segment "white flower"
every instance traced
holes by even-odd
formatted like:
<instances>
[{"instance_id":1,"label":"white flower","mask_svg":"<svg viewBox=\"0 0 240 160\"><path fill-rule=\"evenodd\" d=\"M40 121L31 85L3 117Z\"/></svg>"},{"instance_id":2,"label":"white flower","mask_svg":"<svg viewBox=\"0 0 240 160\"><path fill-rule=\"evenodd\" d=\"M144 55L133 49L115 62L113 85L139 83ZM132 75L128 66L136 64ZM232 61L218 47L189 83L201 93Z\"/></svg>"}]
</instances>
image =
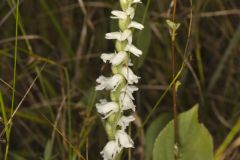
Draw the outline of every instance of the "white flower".
<instances>
[{"instance_id":1,"label":"white flower","mask_svg":"<svg viewBox=\"0 0 240 160\"><path fill-rule=\"evenodd\" d=\"M106 63L107 61L111 61L109 62L113 64L111 65L118 65L122 63L123 61L127 59L128 55L125 51L122 51L116 54L117 53L109 53L111 54L104 53L101 55L101 59Z\"/></svg>"},{"instance_id":2,"label":"white flower","mask_svg":"<svg viewBox=\"0 0 240 160\"><path fill-rule=\"evenodd\" d=\"M120 64L125 60L127 60L125 59L129 56L128 55L125 51L120 51L122 52L117 53L115 57L111 59L111 63L114 65L119 65Z\"/></svg>"},{"instance_id":3,"label":"white flower","mask_svg":"<svg viewBox=\"0 0 240 160\"><path fill-rule=\"evenodd\" d=\"M109 141L105 146L101 152L100 152L103 157L104 160L113 160L115 157L118 150L117 143L114 141Z\"/></svg>"},{"instance_id":4,"label":"white flower","mask_svg":"<svg viewBox=\"0 0 240 160\"><path fill-rule=\"evenodd\" d=\"M135 28L141 30L145 27L141 24L135 21L132 21L128 26L128 28Z\"/></svg>"},{"instance_id":5,"label":"white flower","mask_svg":"<svg viewBox=\"0 0 240 160\"><path fill-rule=\"evenodd\" d=\"M141 0L133 0L132 4L133 2L133 4L136 3L142 3Z\"/></svg>"},{"instance_id":6,"label":"white flower","mask_svg":"<svg viewBox=\"0 0 240 160\"><path fill-rule=\"evenodd\" d=\"M121 72L128 82L128 84L138 83L138 80L141 78L137 76L133 73L133 71L128 67L123 67L121 71Z\"/></svg>"},{"instance_id":7,"label":"white flower","mask_svg":"<svg viewBox=\"0 0 240 160\"><path fill-rule=\"evenodd\" d=\"M140 50L130 43L126 45L125 50L125 51L129 51L130 52L136 56L139 57L141 54L142 56L142 51Z\"/></svg>"},{"instance_id":8,"label":"white flower","mask_svg":"<svg viewBox=\"0 0 240 160\"><path fill-rule=\"evenodd\" d=\"M123 116L119 119L118 124L120 127L121 125L121 129L124 130L125 130L127 126L128 126L130 122L134 121L136 119L132 116Z\"/></svg>"},{"instance_id":9,"label":"white flower","mask_svg":"<svg viewBox=\"0 0 240 160\"><path fill-rule=\"evenodd\" d=\"M138 90L138 88L136 86L132 85L133 86L127 85L120 91L127 93L133 101L134 99L134 98L132 94L134 94L132 93Z\"/></svg>"},{"instance_id":10,"label":"white flower","mask_svg":"<svg viewBox=\"0 0 240 160\"><path fill-rule=\"evenodd\" d=\"M128 7L127 11L126 9L126 13L129 17L130 16L131 19L133 19L135 15L135 9L132 7Z\"/></svg>"},{"instance_id":11,"label":"white flower","mask_svg":"<svg viewBox=\"0 0 240 160\"><path fill-rule=\"evenodd\" d=\"M101 56L101 58L105 64L107 61L111 61L112 58L115 57L115 53L103 53Z\"/></svg>"},{"instance_id":12,"label":"white flower","mask_svg":"<svg viewBox=\"0 0 240 160\"><path fill-rule=\"evenodd\" d=\"M110 32L112 33L107 33L105 36L106 39L114 39L121 40L122 34L122 32Z\"/></svg>"},{"instance_id":13,"label":"white flower","mask_svg":"<svg viewBox=\"0 0 240 160\"><path fill-rule=\"evenodd\" d=\"M123 31L125 32L115 32L107 33L105 36L106 39L115 39L121 41L125 41L125 40L130 38L131 40L132 38L132 31L128 29L126 30Z\"/></svg>"},{"instance_id":14,"label":"white flower","mask_svg":"<svg viewBox=\"0 0 240 160\"><path fill-rule=\"evenodd\" d=\"M131 60L132 59L129 59L128 66L133 66L133 64Z\"/></svg>"},{"instance_id":15,"label":"white flower","mask_svg":"<svg viewBox=\"0 0 240 160\"><path fill-rule=\"evenodd\" d=\"M132 20L134 17L135 13L135 9L132 7L128 7L128 9L124 12L125 11L114 10L110 13L114 16L111 16L112 19L123 19L121 20L126 19L127 19L128 15Z\"/></svg>"},{"instance_id":16,"label":"white flower","mask_svg":"<svg viewBox=\"0 0 240 160\"><path fill-rule=\"evenodd\" d=\"M96 86L96 90L104 90L102 89L110 90L115 89L123 80L123 79L122 75L118 74L115 75L111 77L100 76L96 81L96 82L100 84Z\"/></svg>"},{"instance_id":17,"label":"white flower","mask_svg":"<svg viewBox=\"0 0 240 160\"><path fill-rule=\"evenodd\" d=\"M126 19L128 15L127 14L126 12L115 10L114 10L110 13L114 16L111 16L112 19Z\"/></svg>"},{"instance_id":18,"label":"white flower","mask_svg":"<svg viewBox=\"0 0 240 160\"><path fill-rule=\"evenodd\" d=\"M116 133L116 139L118 146L120 150L123 148L133 148L133 142L132 140L126 132L122 130L118 130Z\"/></svg>"},{"instance_id":19,"label":"white flower","mask_svg":"<svg viewBox=\"0 0 240 160\"><path fill-rule=\"evenodd\" d=\"M126 93L122 92L120 95L120 97L119 97L121 109L122 111L132 109L130 110L135 111L136 106L134 105L133 101L130 96Z\"/></svg>"},{"instance_id":20,"label":"white flower","mask_svg":"<svg viewBox=\"0 0 240 160\"><path fill-rule=\"evenodd\" d=\"M119 108L118 104L115 102L108 102L104 99L100 100L100 103L97 103L96 106L97 110L100 114L104 115L103 119L107 118L108 117L113 113L118 112Z\"/></svg>"}]
</instances>

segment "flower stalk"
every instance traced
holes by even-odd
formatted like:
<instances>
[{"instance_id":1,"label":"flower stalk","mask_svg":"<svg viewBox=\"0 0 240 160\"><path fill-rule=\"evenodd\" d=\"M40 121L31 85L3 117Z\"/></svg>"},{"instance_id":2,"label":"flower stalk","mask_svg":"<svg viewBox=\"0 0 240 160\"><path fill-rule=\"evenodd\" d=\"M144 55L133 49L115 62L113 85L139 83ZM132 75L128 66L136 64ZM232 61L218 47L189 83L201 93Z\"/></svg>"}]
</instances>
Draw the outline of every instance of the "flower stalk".
<instances>
[{"instance_id":1,"label":"flower stalk","mask_svg":"<svg viewBox=\"0 0 240 160\"><path fill-rule=\"evenodd\" d=\"M110 91L109 101L105 99L100 100L100 103L96 104L97 111L103 116L105 128L109 141L105 146L101 152L100 152L104 160L117 160L121 158L121 154L124 148L133 148L134 146L133 141L126 131L128 125L136 119L131 115L125 113L130 111L134 112L136 107L133 102L134 98L133 93L139 89L134 85L139 82L140 77L136 76L130 68L133 64L131 63L130 54L139 57L142 53L132 42L134 29L142 30L144 27L143 25L133 20L135 13L135 6L142 1L138 0L119 0L120 4L121 10L114 10L110 13L112 14L111 18L118 20L119 31L108 33L106 34L105 38L111 40L115 40L115 49L114 53L104 53L100 56L104 63L111 63L112 76L110 77L101 76L96 80L98 84L96 87L96 90L106 90Z\"/></svg>"}]
</instances>

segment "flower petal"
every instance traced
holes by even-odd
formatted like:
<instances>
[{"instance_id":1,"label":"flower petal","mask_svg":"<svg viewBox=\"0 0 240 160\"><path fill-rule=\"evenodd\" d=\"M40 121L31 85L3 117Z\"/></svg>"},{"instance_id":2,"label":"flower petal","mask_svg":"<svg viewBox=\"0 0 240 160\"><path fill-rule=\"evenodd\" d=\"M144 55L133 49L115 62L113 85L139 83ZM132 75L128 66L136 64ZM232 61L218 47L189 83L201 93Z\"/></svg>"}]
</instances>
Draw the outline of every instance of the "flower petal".
<instances>
[{"instance_id":1,"label":"flower petal","mask_svg":"<svg viewBox=\"0 0 240 160\"><path fill-rule=\"evenodd\" d=\"M103 53L101 56L101 58L105 64L108 60L109 62L115 55L115 53Z\"/></svg>"},{"instance_id":2,"label":"flower petal","mask_svg":"<svg viewBox=\"0 0 240 160\"><path fill-rule=\"evenodd\" d=\"M115 157L118 150L117 144L116 142L112 140L113 141L110 141L108 142L100 153L103 157L104 160L113 160Z\"/></svg>"},{"instance_id":3,"label":"flower petal","mask_svg":"<svg viewBox=\"0 0 240 160\"><path fill-rule=\"evenodd\" d=\"M114 10L110 13L114 16L111 16L111 18L116 19L126 19L128 15L127 14L126 12L115 10Z\"/></svg>"},{"instance_id":4,"label":"flower petal","mask_svg":"<svg viewBox=\"0 0 240 160\"><path fill-rule=\"evenodd\" d=\"M125 48L125 51L128 51L135 55L135 56L140 57L138 56L142 55L142 51L137 48L133 45L131 44L127 44Z\"/></svg>"},{"instance_id":5,"label":"flower petal","mask_svg":"<svg viewBox=\"0 0 240 160\"><path fill-rule=\"evenodd\" d=\"M110 39L114 40L115 38L115 40L124 41L127 39L133 39L131 38L132 36L132 31L128 29L123 32L111 32L106 34L105 37L106 39Z\"/></svg>"},{"instance_id":6,"label":"flower petal","mask_svg":"<svg viewBox=\"0 0 240 160\"><path fill-rule=\"evenodd\" d=\"M118 65L122 63L123 61L127 59L128 55L125 51L122 51L118 53L109 61L113 64L111 65Z\"/></svg>"},{"instance_id":7,"label":"flower petal","mask_svg":"<svg viewBox=\"0 0 240 160\"><path fill-rule=\"evenodd\" d=\"M118 112L119 108L118 104L115 102L108 102L104 99L99 101L101 102L99 103L97 103L96 106L97 110L100 114L104 115L103 119L107 118L108 117L113 113Z\"/></svg>"},{"instance_id":8,"label":"flower petal","mask_svg":"<svg viewBox=\"0 0 240 160\"><path fill-rule=\"evenodd\" d=\"M130 16L131 19L133 19L135 14L135 9L132 7L128 7L127 11L126 9L126 13L129 17Z\"/></svg>"},{"instance_id":9,"label":"flower petal","mask_svg":"<svg viewBox=\"0 0 240 160\"><path fill-rule=\"evenodd\" d=\"M133 71L128 67L123 67L121 71L121 72L124 76L128 82L128 84L138 83L138 80L141 78L137 76L133 73Z\"/></svg>"},{"instance_id":10,"label":"flower petal","mask_svg":"<svg viewBox=\"0 0 240 160\"><path fill-rule=\"evenodd\" d=\"M132 94L134 94L132 93L138 90L138 88L136 86L132 85L133 86L127 85L122 89L122 92L124 92L128 94L133 101L134 99L134 98Z\"/></svg>"},{"instance_id":11,"label":"flower petal","mask_svg":"<svg viewBox=\"0 0 240 160\"><path fill-rule=\"evenodd\" d=\"M115 75L111 77L100 76L96 81L96 82L100 84L96 86L96 90L104 90L102 89L110 90L114 90L119 84L120 83L121 83L123 79L122 75L118 74Z\"/></svg>"},{"instance_id":12,"label":"flower petal","mask_svg":"<svg viewBox=\"0 0 240 160\"><path fill-rule=\"evenodd\" d=\"M110 32L112 33L107 33L105 36L106 39L114 39L121 40L122 33L120 32Z\"/></svg>"},{"instance_id":13,"label":"flower petal","mask_svg":"<svg viewBox=\"0 0 240 160\"><path fill-rule=\"evenodd\" d=\"M122 130L118 130L116 133L116 139L118 146L120 149L123 148L133 148L133 142L131 138L127 133Z\"/></svg>"},{"instance_id":14,"label":"flower petal","mask_svg":"<svg viewBox=\"0 0 240 160\"><path fill-rule=\"evenodd\" d=\"M121 125L121 129L124 130L125 130L128 125L129 125L129 123L135 120L134 116L130 115L132 116L123 116L119 119L118 124L120 127Z\"/></svg>"},{"instance_id":15,"label":"flower petal","mask_svg":"<svg viewBox=\"0 0 240 160\"><path fill-rule=\"evenodd\" d=\"M125 31L123 32L121 37L121 41L123 41L130 38L131 40L132 38L132 31L128 29L127 30L123 30Z\"/></svg>"},{"instance_id":16,"label":"flower petal","mask_svg":"<svg viewBox=\"0 0 240 160\"><path fill-rule=\"evenodd\" d=\"M141 0L133 0L132 4L133 2L133 4L136 3L142 3Z\"/></svg>"},{"instance_id":17,"label":"flower petal","mask_svg":"<svg viewBox=\"0 0 240 160\"><path fill-rule=\"evenodd\" d=\"M142 25L142 24L135 21L132 21L128 26L128 28L135 28L141 30L145 27Z\"/></svg>"},{"instance_id":18,"label":"flower petal","mask_svg":"<svg viewBox=\"0 0 240 160\"><path fill-rule=\"evenodd\" d=\"M121 96L119 97L121 109L122 111L132 109L130 110L135 111L136 106L134 104L130 96L127 94L123 92L119 95Z\"/></svg>"}]
</instances>

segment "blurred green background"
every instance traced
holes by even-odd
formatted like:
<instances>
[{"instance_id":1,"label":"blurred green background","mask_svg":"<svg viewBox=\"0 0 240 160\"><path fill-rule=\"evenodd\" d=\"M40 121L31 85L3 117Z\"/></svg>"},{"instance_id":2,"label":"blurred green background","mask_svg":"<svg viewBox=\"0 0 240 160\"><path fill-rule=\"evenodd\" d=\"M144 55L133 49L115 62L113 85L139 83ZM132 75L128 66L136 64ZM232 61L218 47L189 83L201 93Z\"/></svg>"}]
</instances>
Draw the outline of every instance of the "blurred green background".
<instances>
[{"instance_id":1,"label":"blurred green background","mask_svg":"<svg viewBox=\"0 0 240 160\"><path fill-rule=\"evenodd\" d=\"M114 23L110 19L110 11L117 6L117 0L0 0L0 103L1 107L0 136L0 159L4 159L5 149L9 145L9 154L8 159L19 160L81 159L81 155L87 159L101 159L99 154L107 140L100 116L95 109L95 103L100 98L107 97L107 92L96 93L94 89L96 84L95 79L101 74L110 75L110 65L102 63L100 56L102 52L113 52L115 43L104 39L105 33L114 30ZM232 130L233 126L239 125L240 105L240 0L192 0L192 6L189 0L178 0L176 20L182 24L178 31L176 44L177 48L177 69L181 68L183 62L186 63L179 78L181 85L178 90L177 105L179 112L183 112L198 103L200 107L199 120L206 125L213 137L215 150L224 145L223 159L230 160L240 160L240 141L239 128ZM145 53L139 60L132 57L135 64L135 71L141 78L139 85L140 91L135 95L136 99L137 111L135 115L137 119L132 126L132 137L136 136L135 141L135 147L132 152L132 159L142 160L149 153L145 150L146 144L145 135L151 123L161 115L172 112L172 95L170 91L163 95L172 80L171 61L171 47L169 31L165 21L169 18L170 0L143 0L143 5L139 6L136 20L145 22L145 29L141 32L137 32L134 42ZM6 125L14 110L18 111L12 117L12 122ZM230 133L229 143L221 144ZM4 130L5 126L11 126L11 132ZM152 110L159 100L156 110ZM138 129L141 133L136 135Z\"/></svg>"}]
</instances>

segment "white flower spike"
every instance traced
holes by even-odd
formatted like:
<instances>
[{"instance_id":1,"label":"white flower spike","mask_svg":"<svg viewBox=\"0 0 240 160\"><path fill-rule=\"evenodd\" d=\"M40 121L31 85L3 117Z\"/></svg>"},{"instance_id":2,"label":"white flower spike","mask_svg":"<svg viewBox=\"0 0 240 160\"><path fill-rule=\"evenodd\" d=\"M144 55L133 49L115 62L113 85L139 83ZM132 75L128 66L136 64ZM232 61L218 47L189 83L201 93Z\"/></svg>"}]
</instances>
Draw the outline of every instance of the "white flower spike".
<instances>
[{"instance_id":1,"label":"white flower spike","mask_svg":"<svg viewBox=\"0 0 240 160\"><path fill-rule=\"evenodd\" d=\"M96 87L96 90L110 90L110 102L105 99L99 101L101 102L96 104L97 111L101 114L106 121L105 125L105 129L109 138L109 142L105 145L104 149L100 152L104 160L114 160L118 156L121 160L120 154L123 148L133 148L133 141L130 137L126 132L126 130L130 123L136 119L132 116L124 116L125 110L134 112L136 107L133 101L134 99L133 93L139 89L133 85L139 82L140 77L136 76L133 72L130 66L134 66L130 58L130 53L138 57L142 55L142 51L136 47L133 43L133 34L135 29L140 30L144 29L143 25L133 20L135 15L135 10L136 4L141 3L141 0L119 0L121 8L121 10L113 10L111 13L111 18L119 21L118 23L119 27L118 31L105 34L105 38L111 40L116 40L115 47L115 53L104 53L100 56L104 63L110 62L113 76L109 77L101 76L96 80L98 84Z\"/></svg>"}]
</instances>

